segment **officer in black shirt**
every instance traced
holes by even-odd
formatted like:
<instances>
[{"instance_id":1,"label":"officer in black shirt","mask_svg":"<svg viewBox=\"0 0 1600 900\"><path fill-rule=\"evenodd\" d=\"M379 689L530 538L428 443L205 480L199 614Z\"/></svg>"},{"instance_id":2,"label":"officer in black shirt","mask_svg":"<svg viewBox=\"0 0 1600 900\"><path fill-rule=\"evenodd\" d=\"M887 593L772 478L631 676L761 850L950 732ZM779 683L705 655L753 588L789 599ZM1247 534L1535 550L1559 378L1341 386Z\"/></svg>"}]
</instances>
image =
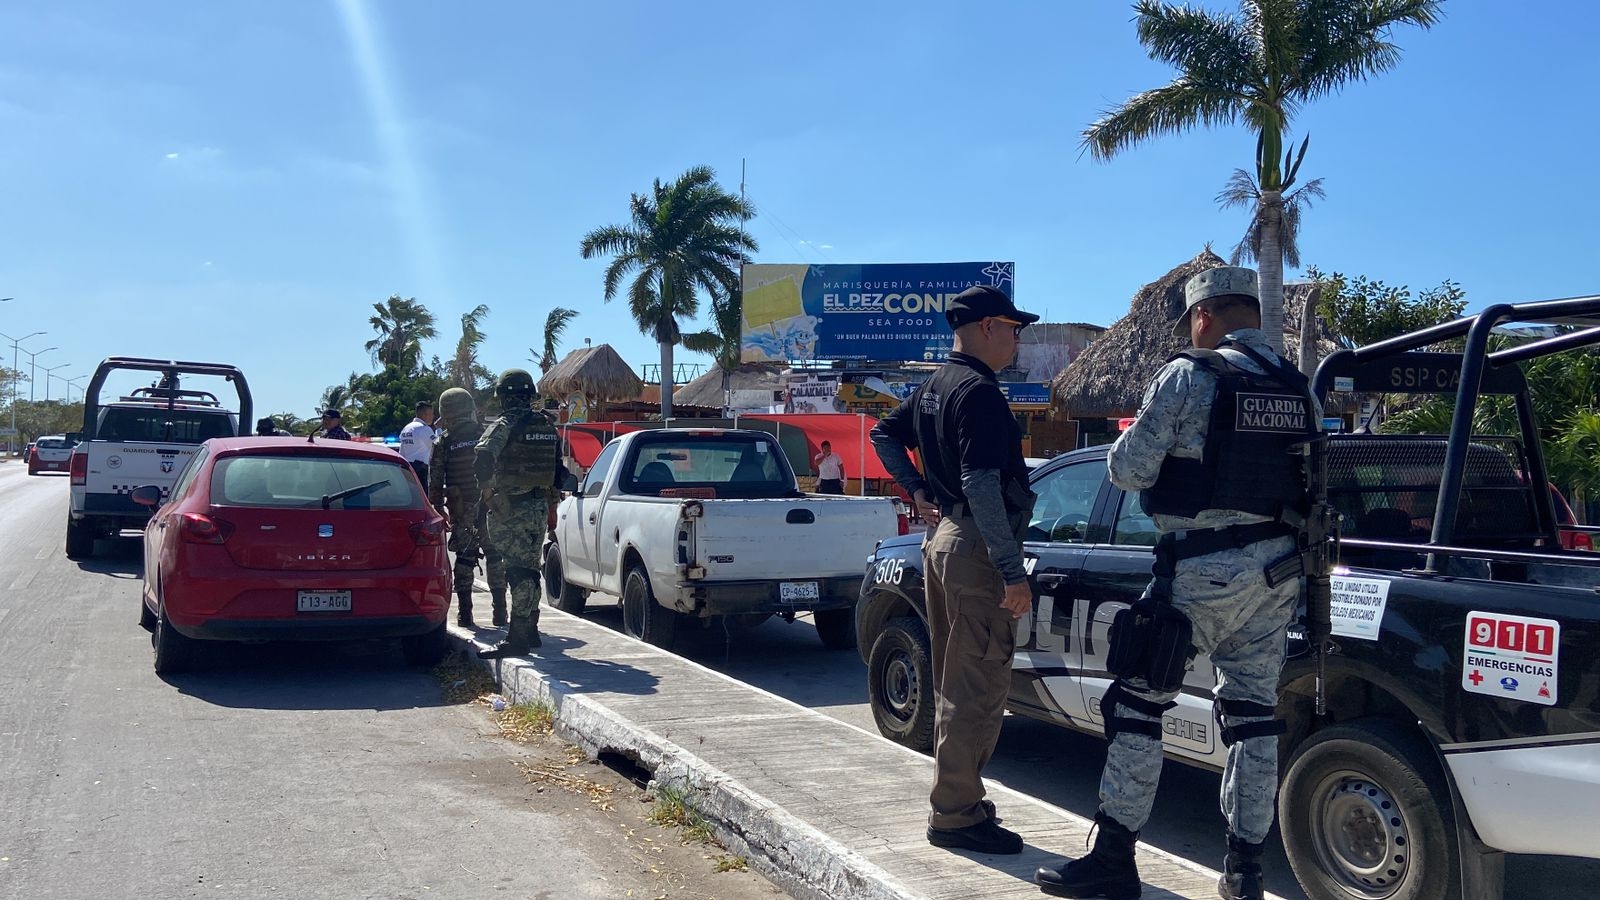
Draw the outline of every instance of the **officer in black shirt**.
<instances>
[{"instance_id":1,"label":"officer in black shirt","mask_svg":"<svg viewBox=\"0 0 1600 900\"><path fill-rule=\"evenodd\" d=\"M1016 620L1031 607L1032 595L1024 568L1021 541L1033 507L1018 427L994 375L1014 359L1022 330L1039 316L1019 311L1008 296L994 287L972 287L946 303L945 315L954 332L954 350L944 365L871 431L872 442L883 463L935 527L922 544L934 683L936 780L930 799L928 839L933 845L992 853L1021 853L1021 836L997 825L992 802L986 800L981 775L998 739L1010 680ZM919 474L908 451L919 450L925 470Z\"/></svg>"}]
</instances>

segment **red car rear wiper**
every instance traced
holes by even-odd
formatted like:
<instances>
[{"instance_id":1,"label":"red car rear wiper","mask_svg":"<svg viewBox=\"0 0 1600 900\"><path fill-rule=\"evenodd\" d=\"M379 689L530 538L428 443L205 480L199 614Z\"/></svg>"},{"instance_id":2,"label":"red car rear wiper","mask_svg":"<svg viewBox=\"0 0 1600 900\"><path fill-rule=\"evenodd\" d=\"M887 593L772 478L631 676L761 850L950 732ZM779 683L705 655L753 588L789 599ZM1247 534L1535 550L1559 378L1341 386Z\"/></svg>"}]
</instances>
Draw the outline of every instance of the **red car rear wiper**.
<instances>
[{"instance_id":1,"label":"red car rear wiper","mask_svg":"<svg viewBox=\"0 0 1600 900\"><path fill-rule=\"evenodd\" d=\"M344 490L336 493L321 496L322 509L329 509L334 501L341 500L388 485L390 481L386 479Z\"/></svg>"}]
</instances>

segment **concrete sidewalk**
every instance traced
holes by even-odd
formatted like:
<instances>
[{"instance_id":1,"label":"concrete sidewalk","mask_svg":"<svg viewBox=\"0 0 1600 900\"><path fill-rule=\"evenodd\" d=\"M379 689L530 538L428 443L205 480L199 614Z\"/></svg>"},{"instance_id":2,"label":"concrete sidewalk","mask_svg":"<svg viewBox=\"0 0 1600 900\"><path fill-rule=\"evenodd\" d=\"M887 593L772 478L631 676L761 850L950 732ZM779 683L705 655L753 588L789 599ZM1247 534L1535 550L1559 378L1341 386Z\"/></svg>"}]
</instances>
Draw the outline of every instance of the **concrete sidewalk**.
<instances>
[{"instance_id":1,"label":"concrete sidewalk","mask_svg":"<svg viewBox=\"0 0 1600 900\"><path fill-rule=\"evenodd\" d=\"M652 772L656 782L680 788L724 844L798 899L1043 898L1031 878L1036 867L1083 853L1091 821L991 782L988 790L1006 824L1024 837L1027 846L1021 856L989 856L932 848L924 838L934 766L930 758L592 622L547 607L540 609L543 646L528 658L487 662L511 702L544 701L555 708L558 731L591 754L620 754ZM1216 898L1217 872L1141 844L1138 857L1145 898ZM471 651L500 639L501 630L484 628L474 633L451 626L452 637Z\"/></svg>"}]
</instances>

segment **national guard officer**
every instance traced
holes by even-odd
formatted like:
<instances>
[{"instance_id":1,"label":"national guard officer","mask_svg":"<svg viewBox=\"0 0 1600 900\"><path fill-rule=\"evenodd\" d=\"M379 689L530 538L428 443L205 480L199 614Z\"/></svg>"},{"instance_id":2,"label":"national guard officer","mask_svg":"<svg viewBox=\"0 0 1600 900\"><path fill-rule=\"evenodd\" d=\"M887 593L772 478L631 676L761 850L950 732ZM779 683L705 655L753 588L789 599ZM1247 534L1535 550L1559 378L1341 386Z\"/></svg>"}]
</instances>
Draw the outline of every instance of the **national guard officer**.
<instances>
[{"instance_id":1,"label":"national guard officer","mask_svg":"<svg viewBox=\"0 0 1600 900\"><path fill-rule=\"evenodd\" d=\"M1302 568L1295 538L1311 502L1297 449L1320 429L1320 412L1301 373L1271 350L1261 329L1256 271L1222 266L1193 276L1185 285L1186 310L1174 328L1197 348L1176 355L1154 376L1136 419L1109 451L1110 479L1122 489L1141 492L1140 502L1160 531L1151 583L1140 603L1118 615L1108 649L1108 667L1117 678L1100 701L1110 743L1100 786L1096 841L1089 855L1058 868L1040 867L1035 878L1046 894L1078 898L1138 898L1140 890L1133 848L1152 807L1163 759L1161 714L1172 706L1194 653L1207 653L1219 673L1215 702L1228 752L1220 799L1228 823L1227 852L1218 894L1227 900L1264 897L1260 858L1272 822L1278 774L1276 709L1288 625L1294 617Z\"/></svg>"},{"instance_id":2,"label":"national guard officer","mask_svg":"<svg viewBox=\"0 0 1600 900\"><path fill-rule=\"evenodd\" d=\"M990 853L1021 853L1021 836L999 826L980 777L999 736L1011 674L1016 619L1031 607L1032 596L1023 561L1021 543L1033 506L1019 428L994 375L1014 359L1022 330L1039 317L1019 310L1002 291L988 286L969 288L946 303L945 315L954 332L954 349L946 363L873 429L871 440L885 467L935 526L923 545L935 701L935 777L927 835L931 845ZM925 472L919 473L909 456L911 448L921 452Z\"/></svg>"},{"instance_id":3,"label":"national guard officer","mask_svg":"<svg viewBox=\"0 0 1600 900\"><path fill-rule=\"evenodd\" d=\"M484 536L484 505L474 468L477 444L484 430L477 418L475 404L471 393L461 388L448 388L440 395L438 405L443 425L435 437L429 467L429 497L435 508L444 512L451 531L448 549L455 553L453 584L458 600L458 625L473 628L472 603L474 575L478 558L484 558L492 599L492 624L500 628L507 623L506 597L507 577L503 557Z\"/></svg>"},{"instance_id":4,"label":"national guard officer","mask_svg":"<svg viewBox=\"0 0 1600 900\"><path fill-rule=\"evenodd\" d=\"M547 528L548 507L553 498L560 469L559 434L548 413L531 407L537 391L530 373L520 369L508 369L500 375L495 388L502 414L487 427L476 446L475 473L482 488L481 497L488 503L487 540L504 555L512 602L508 634L495 648L479 652L481 658L492 659L521 655L542 644L537 628L541 595L539 553Z\"/></svg>"}]
</instances>

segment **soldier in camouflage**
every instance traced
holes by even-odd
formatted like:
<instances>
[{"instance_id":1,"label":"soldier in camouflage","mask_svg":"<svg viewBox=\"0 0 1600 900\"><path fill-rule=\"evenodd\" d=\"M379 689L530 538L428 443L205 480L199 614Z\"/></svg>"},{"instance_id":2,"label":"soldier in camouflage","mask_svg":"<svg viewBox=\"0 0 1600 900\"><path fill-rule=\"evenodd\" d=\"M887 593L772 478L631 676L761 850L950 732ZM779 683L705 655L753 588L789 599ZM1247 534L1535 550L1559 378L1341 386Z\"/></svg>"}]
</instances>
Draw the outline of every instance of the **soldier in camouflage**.
<instances>
[{"instance_id":1,"label":"soldier in camouflage","mask_svg":"<svg viewBox=\"0 0 1600 900\"><path fill-rule=\"evenodd\" d=\"M495 389L503 413L487 427L476 446L475 471L488 507L488 540L504 555L512 602L508 636L494 648L479 652L481 658L492 659L522 655L542 644L537 628L541 592L539 579L540 551L560 467L560 437L549 415L531 406L537 394L532 376L522 369L508 369L499 377Z\"/></svg>"},{"instance_id":2,"label":"soldier in camouflage","mask_svg":"<svg viewBox=\"0 0 1600 900\"><path fill-rule=\"evenodd\" d=\"M1216 706L1228 752L1219 801L1230 828L1219 895L1227 900L1264 897L1260 859L1273 819L1278 773L1276 708L1288 626L1294 616L1301 582L1283 567L1295 557L1296 510L1308 509L1307 485L1289 450L1320 424L1320 412L1298 372L1272 351L1261 328L1256 273L1248 268L1222 267L1195 275L1185 286L1186 309L1175 328L1198 348L1173 357L1153 378L1136 419L1109 451L1111 481L1128 491L1141 491L1141 504L1164 536L1145 601L1165 602L1189 621L1191 654L1206 653L1219 673ZM1146 678L1120 676L1100 703L1111 741L1101 781L1096 840L1091 853L1060 868L1040 868L1035 879L1047 894L1069 897L1137 898L1141 890L1133 855L1138 833L1150 816L1162 765L1161 714L1171 707L1181 685L1181 670L1168 690L1153 688ZM1299 413L1273 416L1264 423L1247 412L1264 407Z\"/></svg>"},{"instance_id":3,"label":"soldier in camouflage","mask_svg":"<svg viewBox=\"0 0 1600 900\"><path fill-rule=\"evenodd\" d=\"M435 438L429 467L429 497L435 508L444 513L451 532L448 549L454 553L453 586L458 599L458 626L473 628L472 597L475 572L479 558L484 559L492 598L492 624L500 628L507 623L507 577L503 557L484 537L484 505L474 468L477 444L484 430L477 418L474 400L469 392L460 388L449 388L440 395L438 404L442 425Z\"/></svg>"}]
</instances>

